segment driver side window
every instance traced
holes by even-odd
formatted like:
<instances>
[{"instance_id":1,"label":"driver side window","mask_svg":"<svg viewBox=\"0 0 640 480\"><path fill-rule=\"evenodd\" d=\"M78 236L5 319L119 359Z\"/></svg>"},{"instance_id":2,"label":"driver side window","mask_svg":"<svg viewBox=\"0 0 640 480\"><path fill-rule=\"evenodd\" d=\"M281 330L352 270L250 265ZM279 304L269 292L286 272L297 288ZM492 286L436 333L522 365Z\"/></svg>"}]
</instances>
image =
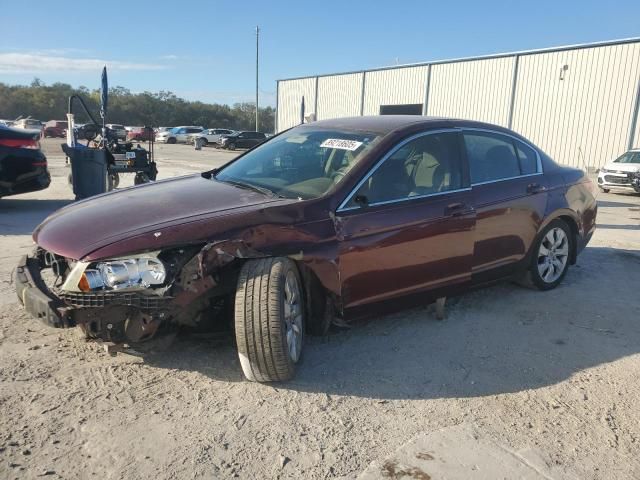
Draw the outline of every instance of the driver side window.
<instances>
[{"instance_id":1,"label":"driver side window","mask_svg":"<svg viewBox=\"0 0 640 480\"><path fill-rule=\"evenodd\" d=\"M346 207L351 207L405 200L410 198L439 193L463 188L464 180L460 150L459 135L456 131L443 133L427 134L410 141L391 154L367 179L352 198Z\"/></svg>"}]
</instances>

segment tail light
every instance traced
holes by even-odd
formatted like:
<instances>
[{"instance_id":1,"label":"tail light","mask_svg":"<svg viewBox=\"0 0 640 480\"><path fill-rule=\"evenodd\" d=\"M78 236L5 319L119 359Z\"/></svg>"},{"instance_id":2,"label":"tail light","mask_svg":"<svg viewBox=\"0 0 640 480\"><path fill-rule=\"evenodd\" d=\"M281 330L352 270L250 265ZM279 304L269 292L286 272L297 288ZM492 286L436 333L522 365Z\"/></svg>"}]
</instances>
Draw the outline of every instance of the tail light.
<instances>
[{"instance_id":1,"label":"tail light","mask_svg":"<svg viewBox=\"0 0 640 480\"><path fill-rule=\"evenodd\" d=\"M33 138L23 139L0 139L0 146L19 148L36 149L40 149L40 145L38 140Z\"/></svg>"}]
</instances>

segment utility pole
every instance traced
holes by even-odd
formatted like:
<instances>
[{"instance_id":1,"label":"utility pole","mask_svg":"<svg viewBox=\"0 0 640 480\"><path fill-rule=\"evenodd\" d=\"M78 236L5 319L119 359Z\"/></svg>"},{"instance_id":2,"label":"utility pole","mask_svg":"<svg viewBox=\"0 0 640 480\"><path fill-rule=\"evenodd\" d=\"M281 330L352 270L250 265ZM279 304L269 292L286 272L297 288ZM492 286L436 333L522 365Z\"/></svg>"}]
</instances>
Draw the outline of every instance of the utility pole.
<instances>
[{"instance_id":1,"label":"utility pole","mask_svg":"<svg viewBox=\"0 0 640 480\"><path fill-rule=\"evenodd\" d=\"M259 79L258 75L259 71L259 26L256 26L256 80L255 103L255 130L259 132L259 109L258 105L259 95L258 91L259 85Z\"/></svg>"}]
</instances>

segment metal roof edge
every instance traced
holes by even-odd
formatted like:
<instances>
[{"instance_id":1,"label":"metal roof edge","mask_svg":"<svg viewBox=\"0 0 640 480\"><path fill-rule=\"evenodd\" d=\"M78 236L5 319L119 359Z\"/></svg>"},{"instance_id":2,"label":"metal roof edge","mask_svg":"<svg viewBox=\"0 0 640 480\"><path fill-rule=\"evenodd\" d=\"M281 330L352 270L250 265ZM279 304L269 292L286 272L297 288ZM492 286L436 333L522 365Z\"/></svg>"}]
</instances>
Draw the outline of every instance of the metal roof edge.
<instances>
[{"instance_id":1,"label":"metal roof edge","mask_svg":"<svg viewBox=\"0 0 640 480\"><path fill-rule=\"evenodd\" d=\"M550 47L484 55L467 57L463 57L433 61L411 63L357 70L303 76L286 78L276 80L276 82L297 80L353 74L360 74L368 72L382 71L407 68L462 62L529 55L543 53L549 53L567 51L579 49L592 48L625 44L640 42L640 37L629 37L631 38L576 44L554 47Z\"/></svg>"}]
</instances>

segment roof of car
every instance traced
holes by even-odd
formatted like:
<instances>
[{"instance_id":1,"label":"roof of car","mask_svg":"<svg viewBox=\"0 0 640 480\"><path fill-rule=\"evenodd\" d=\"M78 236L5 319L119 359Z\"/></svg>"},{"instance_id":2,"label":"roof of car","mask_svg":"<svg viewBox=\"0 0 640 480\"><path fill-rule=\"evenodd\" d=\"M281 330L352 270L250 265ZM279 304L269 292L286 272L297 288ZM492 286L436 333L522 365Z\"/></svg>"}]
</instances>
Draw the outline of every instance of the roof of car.
<instances>
[{"instance_id":1,"label":"roof of car","mask_svg":"<svg viewBox=\"0 0 640 480\"><path fill-rule=\"evenodd\" d=\"M350 117L322 120L309 124L317 127L356 130L382 134L385 134L397 129L417 124L422 124L435 127L444 125L450 122L454 122L461 126L466 126L489 127L499 129L503 128L485 123L446 117L412 115L379 115L377 116L368 116Z\"/></svg>"}]
</instances>

